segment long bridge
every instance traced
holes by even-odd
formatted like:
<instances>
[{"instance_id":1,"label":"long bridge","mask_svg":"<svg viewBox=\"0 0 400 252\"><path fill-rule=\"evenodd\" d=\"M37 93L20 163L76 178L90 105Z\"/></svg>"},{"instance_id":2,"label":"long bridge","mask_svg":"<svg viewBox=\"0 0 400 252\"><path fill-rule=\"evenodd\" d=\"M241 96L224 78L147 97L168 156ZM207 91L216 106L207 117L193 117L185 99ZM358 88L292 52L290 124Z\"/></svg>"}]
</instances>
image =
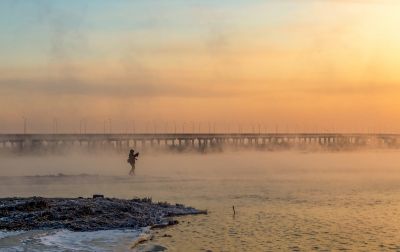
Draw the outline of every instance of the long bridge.
<instances>
[{"instance_id":1,"label":"long bridge","mask_svg":"<svg viewBox=\"0 0 400 252\"><path fill-rule=\"evenodd\" d=\"M177 133L173 134L157 133L159 134L0 134L0 151L19 152L42 151L53 151L62 150L70 148L82 148L90 150L107 149L111 149L119 151L125 151L130 148L141 150L152 148L175 150L181 150L190 149L203 151L209 149L222 149L227 147L240 148L290 149L291 148L320 148L343 149L375 147L380 148L400 148L400 134L350 134L328 133L264 133L260 134L252 133L238 133L204 134Z\"/></svg>"}]
</instances>

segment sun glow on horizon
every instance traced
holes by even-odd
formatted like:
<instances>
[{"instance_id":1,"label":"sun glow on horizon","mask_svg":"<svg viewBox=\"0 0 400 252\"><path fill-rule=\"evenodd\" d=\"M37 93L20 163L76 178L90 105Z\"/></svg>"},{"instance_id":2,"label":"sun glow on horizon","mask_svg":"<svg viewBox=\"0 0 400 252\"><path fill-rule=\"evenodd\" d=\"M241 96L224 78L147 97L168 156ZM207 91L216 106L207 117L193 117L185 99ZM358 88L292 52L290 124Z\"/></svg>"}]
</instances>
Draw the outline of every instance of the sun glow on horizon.
<instances>
[{"instance_id":1,"label":"sun glow on horizon","mask_svg":"<svg viewBox=\"0 0 400 252\"><path fill-rule=\"evenodd\" d=\"M221 2L205 1L201 3L174 1L141 2L119 1L112 4L107 1L33 1L25 2L1 1L0 6L0 33L2 37L0 47L0 132L19 132L22 116L29 118L33 132L47 132L54 117L63 122L63 129L68 132L76 131L77 121L87 117L93 131L102 131L104 119L113 118L116 130L125 131L134 120L139 127L145 128L147 124L170 125L174 122L204 124L217 123L222 131L230 125L267 125L271 131L276 127L307 131L322 129L341 131L366 131L370 130L400 132L400 114L396 111L400 104L400 76L397 69L400 64L400 36L398 32L400 4L394 1L247 1Z\"/></svg>"}]
</instances>

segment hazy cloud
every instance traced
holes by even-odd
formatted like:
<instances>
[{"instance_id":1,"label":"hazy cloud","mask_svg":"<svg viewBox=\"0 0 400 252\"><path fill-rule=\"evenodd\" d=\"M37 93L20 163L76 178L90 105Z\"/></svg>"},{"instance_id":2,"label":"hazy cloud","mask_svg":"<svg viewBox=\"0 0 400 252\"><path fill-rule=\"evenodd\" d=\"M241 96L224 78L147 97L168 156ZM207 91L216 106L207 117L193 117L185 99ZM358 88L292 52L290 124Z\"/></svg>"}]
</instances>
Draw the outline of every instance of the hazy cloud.
<instances>
[{"instance_id":1,"label":"hazy cloud","mask_svg":"<svg viewBox=\"0 0 400 252\"><path fill-rule=\"evenodd\" d=\"M361 85L350 84L346 85L340 84L332 85L326 86L328 85L322 85L314 87L306 88L301 88L302 92L314 95L325 95L329 96L344 95L348 96L359 95L379 95L392 93L400 91L400 86L393 84L371 84L365 83Z\"/></svg>"},{"instance_id":2,"label":"hazy cloud","mask_svg":"<svg viewBox=\"0 0 400 252\"><path fill-rule=\"evenodd\" d=\"M226 90L221 86L215 85L214 87L206 86L198 86L194 87L190 85L185 85L170 83L163 83L161 84L145 82L138 83L126 81L124 82L114 82L92 83L76 80L67 79L61 80L38 80L10 79L6 80L2 79L0 82L2 88L3 94L12 93L22 95L32 94L57 95L82 95L89 96L126 97L141 97L145 98L154 97L213 97L239 95L239 90Z\"/></svg>"}]
</instances>

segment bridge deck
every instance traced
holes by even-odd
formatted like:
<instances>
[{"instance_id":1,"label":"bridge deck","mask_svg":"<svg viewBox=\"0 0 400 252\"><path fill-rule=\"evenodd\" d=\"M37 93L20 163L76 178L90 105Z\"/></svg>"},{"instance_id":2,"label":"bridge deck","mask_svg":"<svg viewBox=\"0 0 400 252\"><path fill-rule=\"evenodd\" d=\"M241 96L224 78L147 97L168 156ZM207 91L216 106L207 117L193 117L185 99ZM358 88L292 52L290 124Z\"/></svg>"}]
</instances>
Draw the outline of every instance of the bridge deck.
<instances>
[{"instance_id":1,"label":"bridge deck","mask_svg":"<svg viewBox=\"0 0 400 252\"><path fill-rule=\"evenodd\" d=\"M238 138L313 138L385 138L400 138L400 134L375 134L353 133L346 133L342 134L338 133L263 133L259 134L255 133L223 133L209 134L205 133L203 134L181 133L164 133L152 134L149 133L145 134L0 134L0 141L15 141L36 140L40 141L67 140L71 141L76 140L142 140L161 139L159 140L172 139L215 139Z\"/></svg>"},{"instance_id":2,"label":"bridge deck","mask_svg":"<svg viewBox=\"0 0 400 252\"><path fill-rule=\"evenodd\" d=\"M400 148L400 134L360 134L318 133L269 133L257 134L253 133L197 134L184 133L172 134L162 134L157 134L0 134L0 149L16 151L30 150L51 150L60 149L73 146L87 146L91 149L102 148L111 148L121 150L125 150L132 147L144 149L149 145L153 147L174 148L178 147L179 149L190 148L203 150L207 148L221 148L225 146L244 147L286 148L314 146L318 145L323 147L340 149L341 148L371 146L387 148Z\"/></svg>"}]
</instances>

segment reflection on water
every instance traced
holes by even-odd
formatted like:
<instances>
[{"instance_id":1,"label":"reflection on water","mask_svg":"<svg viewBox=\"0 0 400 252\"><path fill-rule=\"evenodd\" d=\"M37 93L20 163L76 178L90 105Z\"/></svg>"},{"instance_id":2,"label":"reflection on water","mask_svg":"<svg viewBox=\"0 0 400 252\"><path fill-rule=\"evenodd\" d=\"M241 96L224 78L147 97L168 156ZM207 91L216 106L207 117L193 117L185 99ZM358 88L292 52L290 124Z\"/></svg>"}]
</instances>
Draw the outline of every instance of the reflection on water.
<instances>
[{"instance_id":1,"label":"reflection on water","mask_svg":"<svg viewBox=\"0 0 400 252\"><path fill-rule=\"evenodd\" d=\"M339 250L400 250L400 152L325 153L279 153L255 152L242 154L234 153L203 155L168 155L144 156L138 163L137 176L132 178L124 175L130 170L123 157L117 156L32 158L4 158L1 166L3 175L57 174L61 172L65 174L96 174L100 176L74 176L7 178L0 178L0 196L89 196L95 193L101 193L113 197L131 198L135 196L151 196L156 200L182 203L209 210L209 216L183 216L180 224L174 227L158 231L152 243L162 244L171 251L212 251ZM34 237L49 235L19 233L12 235L0 233L0 249L5 247L17 236L27 236L25 248L37 246L56 246L42 238L35 242ZM127 234L122 231L111 231L113 239L109 238L108 245L113 244L128 250L130 244L137 234ZM58 231L51 236L50 242L56 240L58 248L72 245L67 231ZM96 246L106 251L115 249L97 241ZM30 168L19 168L25 162L29 162ZM93 240L101 234L94 234L86 239ZM83 246L79 249L90 251L92 247ZM231 205L235 205L236 214L234 217ZM79 247L79 243L72 244Z\"/></svg>"}]
</instances>

